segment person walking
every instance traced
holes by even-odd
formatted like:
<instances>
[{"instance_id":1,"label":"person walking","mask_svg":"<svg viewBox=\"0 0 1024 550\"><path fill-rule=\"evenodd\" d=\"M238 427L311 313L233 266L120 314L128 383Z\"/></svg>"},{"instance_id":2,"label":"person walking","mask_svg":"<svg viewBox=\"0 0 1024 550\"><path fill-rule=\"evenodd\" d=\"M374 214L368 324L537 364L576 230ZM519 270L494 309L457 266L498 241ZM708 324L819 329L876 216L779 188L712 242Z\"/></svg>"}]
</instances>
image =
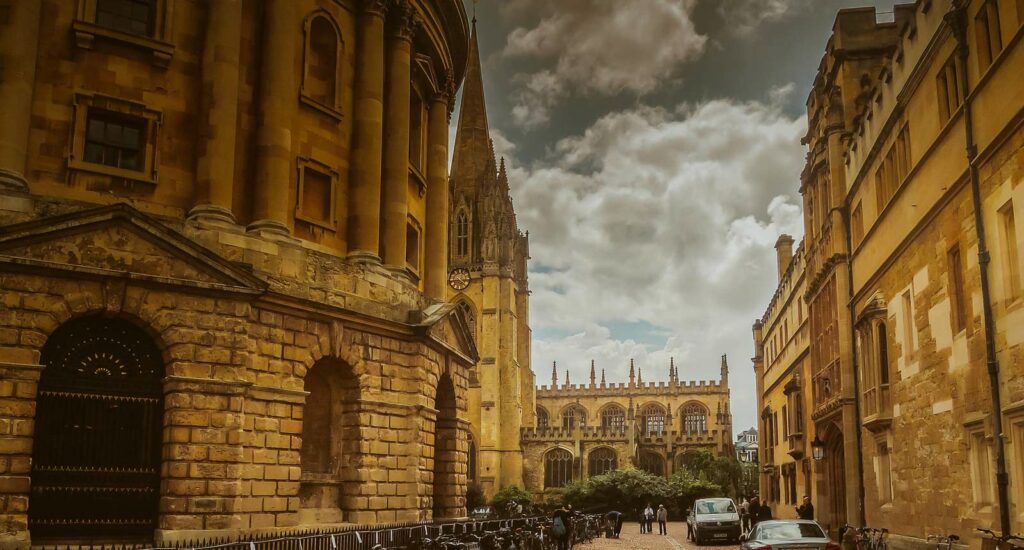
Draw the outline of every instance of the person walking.
<instances>
[{"instance_id":1,"label":"person walking","mask_svg":"<svg viewBox=\"0 0 1024 550\"><path fill-rule=\"evenodd\" d=\"M749 501L748 512L748 531L758 524L761 508L759 497L755 496Z\"/></svg>"},{"instance_id":2,"label":"person walking","mask_svg":"<svg viewBox=\"0 0 1024 550\"><path fill-rule=\"evenodd\" d=\"M750 501L745 496L739 506L740 524L741 532L745 533L749 531L750 527L750 520L749 513Z\"/></svg>"},{"instance_id":3,"label":"person walking","mask_svg":"<svg viewBox=\"0 0 1024 550\"><path fill-rule=\"evenodd\" d=\"M652 532L653 522L655 514L653 508L649 502L643 512L644 524L644 531L642 532L650 533Z\"/></svg>"},{"instance_id":4,"label":"person walking","mask_svg":"<svg viewBox=\"0 0 1024 550\"><path fill-rule=\"evenodd\" d=\"M657 510L657 520L659 524L659 534L663 535L667 535L667 526L668 512L665 506L662 503Z\"/></svg>"},{"instance_id":5,"label":"person walking","mask_svg":"<svg viewBox=\"0 0 1024 550\"><path fill-rule=\"evenodd\" d=\"M814 520L814 509L810 497L805 495L802 500L802 505L796 508L797 513L799 518L805 520Z\"/></svg>"},{"instance_id":6,"label":"person walking","mask_svg":"<svg viewBox=\"0 0 1024 550\"><path fill-rule=\"evenodd\" d=\"M553 524L552 529L552 534L557 542L557 550L569 550L571 547L571 535L573 528L572 512L568 505L563 505L563 507L555 511L552 515Z\"/></svg>"},{"instance_id":7,"label":"person walking","mask_svg":"<svg viewBox=\"0 0 1024 550\"><path fill-rule=\"evenodd\" d=\"M623 523L623 513L616 511L611 511L606 514L606 516L609 526L608 532L610 533L609 537L619 538Z\"/></svg>"}]
</instances>

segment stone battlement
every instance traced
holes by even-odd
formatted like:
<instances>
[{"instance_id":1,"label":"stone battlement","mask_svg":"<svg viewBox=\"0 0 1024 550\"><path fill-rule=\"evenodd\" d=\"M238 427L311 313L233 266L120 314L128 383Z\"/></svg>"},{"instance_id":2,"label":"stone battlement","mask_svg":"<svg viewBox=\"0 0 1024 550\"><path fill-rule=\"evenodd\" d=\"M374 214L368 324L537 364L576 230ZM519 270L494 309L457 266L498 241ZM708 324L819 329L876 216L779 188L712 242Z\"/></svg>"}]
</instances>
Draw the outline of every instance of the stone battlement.
<instances>
[{"instance_id":1,"label":"stone battlement","mask_svg":"<svg viewBox=\"0 0 1024 550\"><path fill-rule=\"evenodd\" d=\"M669 383L663 381L631 384L627 383L593 384L562 384L553 388L548 385L541 385L536 388L538 396L546 395L551 396L581 395L602 396L674 395L684 393L708 393L728 390L720 381L708 380L700 380L698 381L681 381Z\"/></svg>"}]
</instances>

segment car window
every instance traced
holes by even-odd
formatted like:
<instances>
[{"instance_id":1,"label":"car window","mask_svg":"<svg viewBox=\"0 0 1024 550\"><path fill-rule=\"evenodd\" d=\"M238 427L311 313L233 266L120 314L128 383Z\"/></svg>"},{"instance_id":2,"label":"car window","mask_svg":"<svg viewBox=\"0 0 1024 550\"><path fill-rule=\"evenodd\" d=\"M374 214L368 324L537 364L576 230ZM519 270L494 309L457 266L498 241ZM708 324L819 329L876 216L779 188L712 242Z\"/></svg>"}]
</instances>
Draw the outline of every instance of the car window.
<instances>
[{"instance_id":1,"label":"car window","mask_svg":"<svg viewBox=\"0 0 1024 550\"><path fill-rule=\"evenodd\" d=\"M728 500L710 500L706 501L702 501L697 504L697 512L703 514L714 514L735 513L735 508L732 502Z\"/></svg>"},{"instance_id":2,"label":"car window","mask_svg":"<svg viewBox=\"0 0 1024 550\"><path fill-rule=\"evenodd\" d=\"M784 524L762 525L758 526L757 540L769 541L772 540L789 540L805 538L823 538L825 536L819 526L809 523L782 523Z\"/></svg>"}]
</instances>

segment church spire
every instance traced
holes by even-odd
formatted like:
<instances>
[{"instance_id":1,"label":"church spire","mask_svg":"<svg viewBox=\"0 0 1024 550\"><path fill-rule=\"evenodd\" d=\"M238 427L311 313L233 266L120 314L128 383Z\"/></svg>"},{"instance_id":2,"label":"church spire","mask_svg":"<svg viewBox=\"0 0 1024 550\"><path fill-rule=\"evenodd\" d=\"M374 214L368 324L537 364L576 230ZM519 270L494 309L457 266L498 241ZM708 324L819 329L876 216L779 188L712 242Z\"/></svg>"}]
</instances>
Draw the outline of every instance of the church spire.
<instances>
[{"instance_id":1,"label":"church spire","mask_svg":"<svg viewBox=\"0 0 1024 550\"><path fill-rule=\"evenodd\" d=\"M451 171L451 179L455 188L478 185L485 177L494 178L494 172L487 173L488 168L494 165L493 151L489 134L481 66L475 21L471 33L466 72L463 89Z\"/></svg>"},{"instance_id":2,"label":"church spire","mask_svg":"<svg viewBox=\"0 0 1024 550\"><path fill-rule=\"evenodd\" d=\"M552 368L552 389L556 389L557 387L557 362L553 361Z\"/></svg>"},{"instance_id":3,"label":"church spire","mask_svg":"<svg viewBox=\"0 0 1024 550\"><path fill-rule=\"evenodd\" d=\"M602 368L601 383L601 387L604 387L606 384L605 370L606 369Z\"/></svg>"},{"instance_id":4,"label":"church spire","mask_svg":"<svg viewBox=\"0 0 1024 550\"><path fill-rule=\"evenodd\" d=\"M634 362L632 358L630 360L630 366L629 383L630 387L634 386L635 384L635 371Z\"/></svg>"},{"instance_id":5,"label":"church spire","mask_svg":"<svg viewBox=\"0 0 1024 550\"><path fill-rule=\"evenodd\" d=\"M594 360L591 361L590 378L590 387L594 387L596 383L595 362Z\"/></svg>"}]
</instances>

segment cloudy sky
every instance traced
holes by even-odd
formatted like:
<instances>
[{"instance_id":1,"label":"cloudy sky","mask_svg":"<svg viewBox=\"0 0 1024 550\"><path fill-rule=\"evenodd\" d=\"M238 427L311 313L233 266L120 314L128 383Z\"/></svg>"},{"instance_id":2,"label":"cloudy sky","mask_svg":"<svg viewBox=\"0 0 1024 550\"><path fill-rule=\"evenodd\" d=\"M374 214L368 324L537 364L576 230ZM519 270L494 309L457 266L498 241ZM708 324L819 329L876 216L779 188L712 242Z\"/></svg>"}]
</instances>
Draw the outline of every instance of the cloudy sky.
<instances>
[{"instance_id":1,"label":"cloudy sky","mask_svg":"<svg viewBox=\"0 0 1024 550\"><path fill-rule=\"evenodd\" d=\"M550 384L552 362L557 360L560 383L568 370L574 383L587 381L592 358L610 381L627 381L629 358L634 358L646 381L667 380L669 357L674 357L682 379L718 379L721 354L729 355L735 433L756 423L751 325L763 312L777 282L773 244L780 233L802 236L798 180L805 151L798 141L806 129L804 103L838 8L874 4L881 13L893 10L891 0L479 0L475 6L490 126L497 153L506 157L519 226L531 232L530 286L534 368L539 384Z\"/></svg>"}]
</instances>

